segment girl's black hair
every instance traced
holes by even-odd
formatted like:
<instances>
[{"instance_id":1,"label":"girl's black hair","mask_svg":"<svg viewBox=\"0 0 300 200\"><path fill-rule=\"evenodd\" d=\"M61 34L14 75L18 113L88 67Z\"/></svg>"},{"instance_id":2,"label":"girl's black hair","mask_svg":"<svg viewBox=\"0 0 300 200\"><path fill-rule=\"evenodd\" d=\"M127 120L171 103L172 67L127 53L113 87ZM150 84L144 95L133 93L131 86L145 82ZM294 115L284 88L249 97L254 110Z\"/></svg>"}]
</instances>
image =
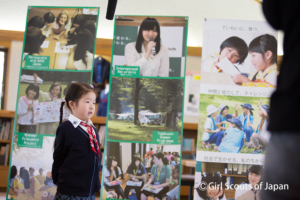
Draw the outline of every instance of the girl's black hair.
<instances>
[{"instance_id":1,"label":"girl's black hair","mask_svg":"<svg viewBox=\"0 0 300 200\"><path fill-rule=\"evenodd\" d=\"M85 18L83 14L77 14L73 19L72 24L78 24L79 26L83 26L84 22L85 22Z\"/></svg>"},{"instance_id":2,"label":"girl's black hair","mask_svg":"<svg viewBox=\"0 0 300 200\"><path fill-rule=\"evenodd\" d=\"M14 164L11 168L10 179L13 179L17 174L17 169L15 165Z\"/></svg>"},{"instance_id":3,"label":"girl's black hair","mask_svg":"<svg viewBox=\"0 0 300 200\"><path fill-rule=\"evenodd\" d=\"M171 161L175 161L175 159L173 155L171 158Z\"/></svg>"},{"instance_id":4,"label":"girl's black hair","mask_svg":"<svg viewBox=\"0 0 300 200\"><path fill-rule=\"evenodd\" d=\"M53 23L55 21L55 17L53 13L51 12L49 12L45 14L44 17L44 21L48 23Z\"/></svg>"},{"instance_id":5,"label":"girl's black hair","mask_svg":"<svg viewBox=\"0 0 300 200\"><path fill-rule=\"evenodd\" d=\"M165 158L163 153L159 152L155 153L153 156L157 157L157 159L162 159L162 161L164 165L168 165L169 164L169 160L166 158Z\"/></svg>"},{"instance_id":6,"label":"girl's black hair","mask_svg":"<svg viewBox=\"0 0 300 200\"><path fill-rule=\"evenodd\" d=\"M202 172L202 177L201 182L206 183L206 187L209 187L209 184L213 184L211 185L214 186L216 185L220 187L220 190L223 185L222 180L222 178L219 173L213 172L208 172L210 173L206 173L205 176ZM211 197L207 196L207 190L202 190L198 187L196 190L199 196L204 200L210 200L210 198ZM220 199L222 199L224 195L224 190L223 193L219 198Z\"/></svg>"},{"instance_id":7,"label":"girl's black hair","mask_svg":"<svg viewBox=\"0 0 300 200\"><path fill-rule=\"evenodd\" d=\"M229 107L226 105L221 111L220 114L222 115L223 112L226 108L228 111Z\"/></svg>"},{"instance_id":8,"label":"girl's black hair","mask_svg":"<svg viewBox=\"0 0 300 200\"><path fill-rule=\"evenodd\" d=\"M72 83L77 83L77 81L71 81L71 83L70 81L65 89L64 88L63 95L66 96L66 93L68 89Z\"/></svg>"},{"instance_id":9,"label":"girl's black hair","mask_svg":"<svg viewBox=\"0 0 300 200\"><path fill-rule=\"evenodd\" d=\"M93 53L94 45L94 39L92 34L88 29L84 29L80 31L79 31L76 38L77 42L77 46L74 53L74 59L75 61L82 60L85 65L87 65L86 56L86 51L88 51L91 53Z\"/></svg>"},{"instance_id":10,"label":"girl's black hair","mask_svg":"<svg viewBox=\"0 0 300 200\"><path fill-rule=\"evenodd\" d=\"M84 23L83 28L88 30L92 33L93 37L94 38L95 38L96 30L95 22L92 20L88 20Z\"/></svg>"},{"instance_id":11,"label":"girl's black hair","mask_svg":"<svg viewBox=\"0 0 300 200\"><path fill-rule=\"evenodd\" d=\"M61 98L62 88L60 84L56 82L52 84L49 90L50 93L52 89L59 86L60 88L60 92L58 96L58 98Z\"/></svg>"},{"instance_id":12,"label":"girl's black hair","mask_svg":"<svg viewBox=\"0 0 300 200\"><path fill-rule=\"evenodd\" d=\"M36 27L40 29L44 27L45 26L45 22L44 19L38 16L36 16L32 17L29 21L28 20L27 27L32 26Z\"/></svg>"},{"instance_id":13,"label":"girl's black hair","mask_svg":"<svg viewBox=\"0 0 300 200\"><path fill-rule=\"evenodd\" d=\"M116 158L113 156L109 156L107 160L107 169L110 170L112 166L112 161L116 161L117 162ZM117 165L114 169L116 176L115 178L118 178L120 174L119 175L119 171Z\"/></svg>"},{"instance_id":14,"label":"girl's black hair","mask_svg":"<svg viewBox=\"0 0 300 200\"><path fill-rule=\"evenodd\" d=\"M36 94L34 97L35 100L39 98L39 91L40 89L38 84L30 83L26 89L25 94L26 92L27 97L28 95L28 91L30 90L32 90L37 93Z\"/></svg>"},{"instance_id":15,"label":"girl's black hair","mask_svg":"<svg viewBox=\"0 0 300 200\"><path fill-rule=\"evenodd\" d=\"M69 21L69 16L67 11L66 10L62 10L59 14L56 19L56 22L60 27L59 22L62 14L63 14L67 15L67 19L65 23L65 25L67 25Z\"/></svg>"},{"instance_id":16,"label":"girl's black hair","mask_svg":"<svg viewBox=\"0 0 300 200\"><path fill-rule=\"evenodd\" d=\"M131 163L132 168L137 169L142 169L141 158L140 158L135 155L135 157L134 155ZM135 163L136 161L140 161L138 168Z\"/></svg>"},{"instance_id":17,"label":"girl's black hair","mask_svg":"<svg viewBox=\"0 0 300 200\"><path fill-rule=\"evenodd\" d=\"M277 63L277 41L275 37L273 35L265 34L266 35L262 35L252 40L249 46L249 52L253 52L260 53L264 59L264 54L268 51L272 51L272 55L271 64Z\"/></svg>"},{"instance_id":18,"label":"girl's black hair","mask_svg":"<svg viewBox=\"0 0 300 200\"><path fill-rule=\"evenodd\" d=\"M248 55L248 47L246 43L243 39L242 39L238 37L235 36L228 38L222 42L221 46L220 47L220 55L222 51L225 47L233 48L236 49L239 55L239 59L237 63L240 64L242 64L247 57Z\"/></svg>"},{"instance_id":19,"label":"girl's black hair","mask_svg":"<svg viewBox=\"0 0 300 200\"><path fill-rule=\"evenodd\" d=\"M27 29L26 33L25 46L24 52L28 52L30 55L36 53L38 54L43 51L42 50L41 47L40 47L44 40L44 38L41 30L37 27L33 26L29 26Z\"/></svg>"},{"instance_id":20,"label":"girl's black hair","mask_svg":"<svg viewBox=\"0 0 300 200\"><path fill-rule=\"evenodd\" d=\"M136 42L136 46L135 46L138 53L141 53L142 51L142 44L144 40L142 32L144 31L142 30L147 30L147 31L156 29L157 33L157 37L155 38L154 42L156 42L156 47L155 45L156 53L157 54L158 54L160 50L161 46L160 30L160 26L158 21L154 18L150 18L148 17L141 23L139 31Z\"/></svg>"},{"instance_id":21,"label":"girl's black hair","mask_svg":"<svg viewBox=\"0 0 300 200\"><path fill-rule=\"evenodd\" d=\"M252 165L249 169L248 174L247 172L247 176L245 182L245 183L249 184L249 173L253 173L258 175L262 175L263 168L261 167L263 166L257 165ZM259 182L260 184L261 179Z\"/></svg>"},{"instance_id":22,"label":"girl's black hair","mask_svg":"<svg viewBox=\"0 0 300 200\"><path fill-rule=\"evenodd\" d=\"M25 189L29 189L30 187L29 173L28 170L24 169L22 169L21 173L20 171L20 176L24 181L24 187Z\"/></svg>"},{"instance_id":23,"label":"girl's black hair","mask_svg":"<svg viewBox=\"0 0 300 200\"><path fill-rule=\"evenodd\" d=\"M178 171L179 174L179 164L176 164L173 169L173 171Z\"/></svg>"}]
</instances>

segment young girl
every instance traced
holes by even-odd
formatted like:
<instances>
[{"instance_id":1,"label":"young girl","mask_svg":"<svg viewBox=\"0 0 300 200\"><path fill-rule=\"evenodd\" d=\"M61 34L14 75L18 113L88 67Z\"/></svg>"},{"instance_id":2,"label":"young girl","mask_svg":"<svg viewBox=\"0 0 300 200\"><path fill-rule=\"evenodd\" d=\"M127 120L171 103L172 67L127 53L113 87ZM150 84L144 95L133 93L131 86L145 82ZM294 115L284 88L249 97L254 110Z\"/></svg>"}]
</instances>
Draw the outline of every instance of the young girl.
<instances>
[{"instance_id":1,"label":"young girl","mask_svg":"<svg viewBox=\"0 0 300 200\"><path fill-rule=\"evenodd\" d=\"M99 137L96 129L93 125L90 119L93 115L95 110L95 103L96 95L93 89L88 84L82 83L74 83L70 85L65 98L66 102L62 102L62 108L65 103L72 112L68 121L61 123L57 129L53 156L54 161L52 167L52 176L53 182L57 187L57 192L55 196L55 200L62 199L66 199L70 198L75 199L82 199L86 200L95 199L95 193L100 190L99 172L101 171L101 158Z\"/></svg>"},{"instance_id":2,"label":"young girl","mask_svg":"<svg viewBox=\"0 0 300 200\"><path fill-rule=\"evenodd\" d=\"M40 90L39 93L43 100L43 102L48 102L60 100L62 91L62 88L60 84L58 83L53 83L50 88L49 91L50 92L44 92ZM43 134L52 134L53 127L55 122L49 122L45 123L39 123L39 128L38 133ZM37 74L33 73L35 84L37 84Z\"/></svg>"},{"instance_id":3,"label":"young girl","mask_svg":"<svg viewBox=\"0 0 300 200\"><path fill-rule=\"evenodd\" d=\"M18 121L19 127L19 132L26 133L36 133L36 124L33 119L34 119L34 115L33 111L34 109L34 105L38 103L39 93L39 86L36 84L30 83L26 89L25 94L26 92L26 96L21 96L18 102L18 106L17 113L19 117Z\"/></svg>"},{"instance_id":4,"label":"young girl","mask_svg":"<svg viewBox=\"0 0 300 200\"><path fill-rule=\"evenodd\" d=\"M52 34L53 24L54 26L55 17L53 13L51 12L49 12L45 14L44 17L45 25L42 30L44 35L47 37L49 37L50 34Z\"/></svg>"},{"instance_id":5,"label":"young girl","mask_svg":"<svg viewBox=\"0 0 300 200\"><path fill-rule=\"evenodd\" d=\"M150 192L146 190L142 190L141 200L146 200L148 196L154 196L155 200L162 199L162 198L169 190L169 183L171 176L171 172L172 170L169 164L168 165L169 162L160 151L159 153L154 154L153 159L154 164L151 169L151 176L147 183L143 186L146 188L152 184L154 185L150 188L153 190L157 190L156 189L162 188L162 190L156 194Z\"/></svg>"},{"instance_id":6,"label":"young girl","mask_svg":"<svg viewBox=\"0 0 300 200\"><path fill-rule=\"evenodd\" d=\"M238 200L249 199L260 200L260 189L257 189L260 185L262 174L262 170L263 170L262 166L256 165L252 165L249 170L247 177L244 183L240 184L239 187L237 187L235 195L235 199Z\"/></svg>"},{"instance_id":7,"label":"young girl","mask_svg":"<svg viewBox=\"0 0 300 200\"><path fill-rule=\"evenodd\" d=\"M166 47L161 44L160 27L158 21L154 18L147 18L141 23L140 27L136 42L130 43L125 46L125 56L128 66L140 66L140 76L150 76L169 77L169 56L167 47ZM155 52L152 51L153 47L155 48Z\"/></svg>"},{"instance_id":8,"label":"young girl","mask_svg":"<svg viewBox=\"0 0 300 200\"><path fill-rule=\"evenodd\" d=\"M41 29L45 26L45 22L44 19L38 16L36 16L32 17L29 21L28 20L27 27L33 26L38 28Z\"/></svg>"},{"instance_id":9,"label":"young girl","mask_svg":"<svg viewBox=\"0 0 300 200\"><path fill-rule=\"evenodd\" d=\"M251 137L253 133L254 132L252 127L254 119L252 111L253 109L251 104L247 103L243 104L245 105L242 105L241 104L243 113L239 115L238 119L242 122L243 130L246 135L245 142L244 146L247 146L247 144L250 140Z\"/></svg>"},{"instance_id":10,"label":"young girl","mask_svg":"<svg viewBox=\"0 0 300 200\"><path fill-rule=\"evenodd\" d=\"M130 190L134 189L135 190L137 199L140 200L141 194L141 190L144 184L144 181L145 183L147 178L146 175L147 175L146 172L145 167L142 165L140 157L134 156L131 163L128 167L126 172L129 176L129 180L136 182L142 181L142 185L140 187L138 186L126 186L125 189L125 195L126 199L130 199L128 197Z\"/></svg>"},{"instance_id":11,"label":"young girl","mask_svg":"<svg viewBox=\"0 0 300 200\"><path fill-rule=\"evenodd\" d=\"M267 130L267 128L269 120L269 114L268 116L269 110L269 106L267 105L261 105L262 99L259 102L259 109L258 113L261 118L261 119L257 127L255 132L252 135L252 142L251 140L248 144L248 147L253 148L255 148L255 150L251 153L256 154L261 154L261 147L266 148L270 138L270 134Z\"/></svg>"},{"instance_id":12,"label":"young girl","mask_svg":"<svg viewBox=\"0 0 300 200\"><path fill-rule=\"evenodd\" d=\"M251 55L251 61L257 71L254 73L248 78L244 76L240 75L236 77L237 82L240 83L246 83L252 81L256 82L254 81L266 82L274 86L276 86L278 72L277 71L277 41L275 37L271 35L266 34L258 37L252 40L249 46L249 51Z\"/></svg>"},{"instance_id":13,"label":"young girl","mask_svg":"<svg viewBox=\"0 0 300 200\"><path fill-rule=\"evenodd\" d=\"M122 186L120 185L109 186L105 184L105 182L119 181L121 178L122 171L121 170L117 165L118 164L116 158L113 156L109 156L107 160L107 165L104 170L104 187L107 189L105 190L110 190L112 189L117 193L118 197L118 199L120 195L122 199L126 199L125 196Z\"/></svg>"},{"instance_id":14,"label":"young girl","mask_svg":"<svg viewBox=\"0 0 300 200\"><path fill-rule=\"evenodd\" d=\"M201 66L201 71L207 72L224 73L218 65L222 59L226 58L232 63L233 67L239 70L234 64L243 64L244 60L247 58L248 54L248 47L245 41L238 37L234 36L229 38L228 37L225 41L224 40L220 46L220 52L218 56L216 56L203 60Z\"/></svg>"},{"instance_id":15,"label":"young girl","mask_svg":"<svg viewBox=\"0 0 300 200\"><path fill-rule=\"evenodd\" d=\"M227 119L231 119L237 117L238 117L238 104L235 105L235 114L228 114L229 106L222 104L220 104L218 108L220 112L220 114L216 116L216 120L215 118L216 123L220 123L225 121L225 123ZM218 128L224 132L225 132L226 129L225 124L224 122L222 125L217 127Z\"/></svg>"},{"instance_id":16,"label":"young girl","mask_svg":"<svg viewBox=\"0 0 300 200\"><path fill-rule=\"evenodd\" d=\"M58 35L53 38L58 40L66 31L70 29L70 24L68 12L66 10L62 10L57 17L54 23L53 28L53 32Z\"/></svg>"},{"instance_id":17,"label":"young girl","mask_svg":"<svg viewBox=\"0 0 300 200\"><path fill-rule=\"evenodd\" d=\"M85 29L82 29L84 30L79 31L76 38L77 42L77 46L74 46L73 51L70 53L66 68L68 69L87 70L91 70L92 68L93 63L93 59L94 39L92 34L89 30Z\"/></svg>"},{"instance_id":18,"label":"young girl","mask_svg":"<svg viewBox=\"0 0 300 200\"><path fill-rule=\"evenodd\" d=\"M215 106L211 105L210 105L206 107L207 111L207 118L204 126L205 130L202 137L203 141L203 145L207 148L210 148L210 143L215 143L215 147L214 148L217 152L218 150L218 146L219 146L224 135L223 131L222 131L219 129L217 129L217 126L221 126L223 123L227 123L224 121L217 124L216 125L214 118L216 115L217 109Z\"/></svg>"},{"instance_id":19,"label":"young girl","mask_svg":"<svg viewBox=\"0 0 300 200\"><path fill-rule=\"evenodd\" d=\"M243 146L244 133L242 130L242 125L241 121L237 118L232 118L234 119L227 119L228 122L230 122L230 128L229 128L225 131L224 135L227 135L225 139L221 144L219 147L219 151L221 152L238 153L239 153Z\"/></svg>"},{"instance_id":20,"label":"young girl","mask_svg":"<svg viewBox=\"0 0 300 200\"><path fill-rule=\"evenodd\" d=\"M173 167L171 176L170 180L169 191L170 191L176 187L177 185L178 187L179 181L179 164L177 164Z\"/></svg>"},{"instance_id":21,"label":"young girl","mask_svg":"<svg viewBox=\"0 0 300 200\"><path fill-rule=\"evenodd\" d=\"M44 41L46 37L46 36L43 35L41 30L37 27L31 26L27 28L25 43L24 50L24 54L35 55L39 55L40 52L42 52L41 46Z\"/></svg>"},{"instance_id":22,"label":"young girl","mask_svg":"<svg viewBox=\"0 0 300 200\"><path fill-rule=\"evenodd\" d=\"M14 164L11 168L10 176L9 189L10 199L18 199L16 198L17 196L17 192L15 192L18 188L19 180L17 176L17 169L15 165Z\"/></svg>"},{"instance_id":23,"label":"young girl","mask_svg":"<svg viewBox=\"0 0 300 200\"><path fill-rule=\"evenodd\" d=\"M226 198L223 189L222 177L220 173L218 172L211 172L207 173L203 172L202 175L201 183L200 183L198 188L196 188L196 190L201 200L226 200Z\"/></svg>"}]
</instances>

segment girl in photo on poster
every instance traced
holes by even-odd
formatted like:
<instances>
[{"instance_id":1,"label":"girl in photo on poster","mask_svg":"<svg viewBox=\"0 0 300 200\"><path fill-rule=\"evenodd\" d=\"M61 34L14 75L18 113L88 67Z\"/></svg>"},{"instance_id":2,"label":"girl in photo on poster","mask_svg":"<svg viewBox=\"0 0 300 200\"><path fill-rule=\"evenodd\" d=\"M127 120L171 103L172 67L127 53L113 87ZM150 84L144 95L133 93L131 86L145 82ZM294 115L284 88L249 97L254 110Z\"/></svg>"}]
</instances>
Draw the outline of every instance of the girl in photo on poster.
<instances>
[{"instance_id":1,"label":"girl in photo on poster","mask_svg":"<svg viewBox=\"0 0 300 200\"><path fill-rule=\"evenodd\" d=\"M230 122L230 127L225 131L224 135L226 135L225 140L221 142L221 146L220 144L219 149L220 152L235 153L239 153L243 146L244 142L243 143L244 137L244 133L242 129L243 126L242 125L241 121L237 118L233 118L231 119L227 119L228 122Z\"/></svg>"},{"instance_id":2,"label":"girl in photo on poster","mask_svg":"<svg viewBox=\"0 0 300 200\"><path fill-rule=\"evenodd\" d=\"M17 114L19 117L18 121L19 127L19 132L26 133L36 133L36 124L34 121L34 105L38 103L39 93L40 89L38 85L39 84L35 84L31 83L27 87L25 92L26 96L21 96L18 102Z\"/></svg>"},{"instance_id":3,"label":"girl in photo on poster","mask_svg":"<svg viewBox=\"0 0 300 200\"><path fill-rule=\"evenodd\" d=\"M30 199L34 197L34 191L32 187L31 181L30 180L30 176L28 170L24 169L23 168L20 172L21 181L18 181L18 185L17 188L19 189L14 189L15 193L17 193L17 199L20 200L26 199Z\"/></svg>"},{"instance_id":4,"label":"girl in photo on poster","mask_svg":"<svg viewBox=\"0 0 300 200\"><path fill-rule=\"evenodd\" d=\"M231 119L237 117L238 117L238 104L235 105L235 114L228 114L229 106L228 106L224 104L220 104L218 108L220 113L220 114L216 116L215 122L218 124L225 121L226 122L227 119ZM225 124L224 122L223 124L217 127L218 128L224 132L225 132L227 128L226 129Z\"/></svg>"},{"instance_id":5,"label":"girl in photo on poster","mask_svg":"<svg viewBox=\"0 0 300 200\"><path fill-rule=\"evenodd\" d=\"M253 133L254 132L252 127L253 125L254 119L252 110L255 110L252 107L252 105L248 103L244 103L246 104L241 105L243 113L239 115L238 119L242 122L243 130L246 136L244 146L247 146L248 142L250 142L250 139Z\"/></svg>"},{"instance_id":6,"label":"girl in photo on poster","mask_svg":"<svg viewBox=\"0 0 300 200\"><path fill-rule=\"evenodd\" d=\"M179 165L181 164L177 164L172 168L172 172L170 180L169 191L170 191L176 187L177 185L178 187L179 181Z\"/></svg>"},{"instance_id":7,"label":"girl in photo on poster","mask_svg":"<svg viewBox=\"0 0 300 200\"><path fill-rule=\"evenodd\" d=\"M77 44L73 47L73 52L72 50L70 54L67 62L66 69L75 70L90 70L92 69L93 61L94 39L94 38L91 32L87 29L82 29L84 30L79 31L76 37Z\"/></svg>"},{"instance_id":8,"label":"girl in photo on poster","mask_svg":"<svg viewBox=\"0 0 300 200\"><path fill-rule=\"evenodd\" d=\"M67 199L76 199L87 200L96 199L95 195L100 189L100 183L99 174L101 170L101 157L99 135L91 120L90 120L95 111L96 94L93 88L89 85L85 83L72 83L67 91L65 98L65 102L60 103L62 108L65 103L72 112L67 121L64 122L60 121L60 124L57 129L54 144L52 175L53 182L57 187L57 191L54 200ZM60 113L61 116L64 113Z\"/></svg>"},{"instance_id":9,"label":"girl in photo on poster","mask_svg":"<svg viewBox=\"0 0 300 200\"><path fill-rule=\"evenodd\" d=\"M271 35L267 34L258 37L252 40L249 46L249 51L251 55L251 61L257 71L255 72L248 78L244 76L240 75L236 75L234 78L236 83L241 83L256 82L260 81L261 82L265 82L271 84L272 86L276 86L278 72L277 69L277 41L275 37Z\"/></svg>"},{"instance_id":10,"label":"girl in photo on poster","mask_svg":"<svg viewBox=\"0 0 300 200\"><path fill-rule=\"evenodd\" d=\"M255 132L253 133L251 139L253 140L248 143L248 147L251 148L255 148L255 150L251 153L256 154L262 154L261 148L265 150L269 142L270 138L270 134L267 130L268 125L269 121L269 106L265 104L266 105L261 105L262 99L259 102L258 107L259 105L259 109L258 113L261 118L261 119L257 127ZM255 129L254 127L251 128Z\"/></svg>"},{"instance_id":11,"label":"girl in photo on poster","mask_svg":"<svg viewBox=\"0 0 300 200\"><path fill-rule=\"evenodd\" d=\"M220 66L220 62L224 59L227 59L231 62L227 62L232 68L233 69L229 71L236 71L233 73L237 74L241 74L239 69L233 64L243 64L248 55L248 47L245 41L239 37L233 36L229 38L228 38L221 43L220 48L220 53L217 55L211 57L202 61L201 67L201 71L205 72L226 73L228 73L222 70ZM231 77L234 74L230 73ZM234 78L233 81L235 81Z\"/></svg>"},{"instance_id":12,"label":"girl in photo on poster","mask_svg":"<svg viewBox=\"0 0 300 200\"><path fill-rule=\"evenodd\" d=\"M144 184L144 181L145 183L147 178L146 176L147 174L144 166L142 165L140 157L134 156L131 163L128 167L126 172L129 176L129 180L136 182L142 182L142 184L139 188L139 186L130 186L126 185L124 193L125 193L126 200L127 199L129 199L128 195L129 195L130 190L134 189L136 194L136 198L139 200L140 200L141 196L141 190Z\"/></svg>"},{"instance_id":13,"label":"girl in photo on poster","mask_svg":"<svg viewBox=\"0 0 300 200\"><path fill-rule=\"evenodd\" d=\"M15 165L11 166L10 178L9 187L9 191L10 199L17 199L18 189L19 180L17 174L17 169Z\"/></svg>"},{"instance_id":14,"label":"girl in photo on poster","mask_svg":"<svg viewBox=\"0 0 300 200\"><path fill-rule=\"evenodd\" d=\"M197 192L200 198L200 200L226 200L222 185L223 185L222 181L222 177L220 173L218 172L208 172L210 173L203 172L201 175L201 182L197 188L196 189ZM204 183L206 184L201 184Z\"/></svg>"},{"instance_id":15,"label":"girl in photo on poster","mask_svg":"<svg viewBox=\"0 0 300 200\"><path fill-rule=\"evenodd\" d=\"M163 189L156 194L146 190L142 190L141 199L142 200L146 200L148 196L154 196L155 200L162 199L163 196L169 191L169 187L172 170L170 165L168 159L164 157L163 153L159 152L153 155L153 160L154 164L151 169L151 176L147 183L144 186L144 188L152 187L150 189L154 190L163 188ZM149 184L153 184L152 186Z\"/></svg>"},{"instance_id":16,"label":"girl in photo on poster","mask_svg":"<svg viewBox=\"0 0 300 200\"><path fill-rule=\"evenodd\" d=\"M115 157L113 156L109 156L107 160L107 166L104 168L104 186L107 191L114 190L117 194L119 199L120 195L122 199L126 199L122 186L118 184L119 185L110 186L106 185L105 182L121 181L122 177L121 178L122 173L121 169L117 165L118 163Z\"/></svg>"},{"instance_id":17,"label":"girl in photo on poster","mask_svg":"<svg viewBox=\"0 0 300 200\"><path fill-rule=\"evenodd\" d=\"M32 17L29 21L28 20L27 27L34 26L32 27L36 27L40 29L41 29L45 26L45 22L44 19L38 16L36 16Z\"/></svg>"},{"instance_id":18,"label":"girl in photo on poster","mask_svg":"<svg viewBox=\"0 0 300 200\"><path fill-rule=\"evenodd\" d=\"M45 102L49 102L56 101L60 100L62 91L62 88L60 84L58 83L53 83L50 87L48 92L44 92L40 90L39 89L39 94L42 98L44 103ZM38 133L41 134L52 134L53 127L55 122L49 122L45 123L39 123L39 128ZM33 75L35 84L37 84L37 75L35 72Z\"/></svg>"},{"instance_id":19,"label":"girl in photo on poster","mask_svg":"<svg viewBox=\"0 0 300 200\"><path fill-rule=\"evenodd\" d=\"M58 35L53 38L58 40L59 40L59 38L67 32L70 28L70 24L71 24L67 10L62 10L59 14L54 22L53 27L53 33L57 34Z\"/></svg>"},{"instance_id":20,"label":"girl in photo on poster","mask_svg":"<svg viewBox=\"0 0 300 200\"><path fill-rule=\"evenodd\" d=\"M136 42L129 43L125 47L125 57L127 62L127 66L140 66L140 76L169 77L169 55L167 47L163 46L161 40L160 26L158 21L154 18L147 18L141 23L140 27Z\"/></svg>"},{"instance_id":21,"label":"girl in photo on poster","mask_svg":"<svg viewBox=\"0 0 300 200\"><path fill-rule=\"evenodd\" d=\"M26 36L24 50L24 59L26 55L38 55L43 51L41 48L41 46L44 41L46 37L46 36L43 35L41 30L40 29L40 28L32 26L27 27Z\"/></svg>"},{"instance_id":22,"label":"girl in photo on poster","mask_svg":"<svg viewBox=\"0 0 300 200\"><path fill-rule=\"evenodd\" d=\"M222 126L223 123L226 123L226 121L221 122L216 124L214 117L216 117L218 109L213 105L210 105L206 107L207 113L207 118L204 127L205 131L202 136L204 146L209 149L211 144L215 143L214 150L218 151L218 148L221 143L222 139L224 136L224 132L217 128L218 126Z\"/></svg>"},{"instance_id":23,"label":"girl in photo on poster","mask_svg":"<svg viewBox=\"0 0 300 200\"><path fill-rule=\"evenodd\" d=\"M262 166L258 165L252 165L249 170L247 174L247 177L244 183L240 184L239 187L237 187L235 194L235 200L260 200L260 193L261 189L259 188L261 180L262 174L262 170L263 170Z\"/></svg>"},{"instance_id":24,"label":"girl in photo on poster","mask_svg":"<svg viewBox=\"0 0 300 200\"><path fill-rule=\"evenodd\" d=\"M51 12L49 12L45 14L43 20L44 18L45 24L45 25L42 29L43 34L47 37L52 34L54 22L55 21L55 17L53 13Z\"/></svg>"}]
</instances>

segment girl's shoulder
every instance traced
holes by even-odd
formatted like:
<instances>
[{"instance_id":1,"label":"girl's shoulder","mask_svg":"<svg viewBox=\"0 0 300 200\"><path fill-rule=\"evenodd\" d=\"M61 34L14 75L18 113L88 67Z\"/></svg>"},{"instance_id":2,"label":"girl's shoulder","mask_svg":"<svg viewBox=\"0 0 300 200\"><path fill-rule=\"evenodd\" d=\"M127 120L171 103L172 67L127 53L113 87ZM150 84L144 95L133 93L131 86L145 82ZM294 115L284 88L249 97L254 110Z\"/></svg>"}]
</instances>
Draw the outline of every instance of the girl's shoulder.
<instances>
[{"instance_id":1,"label":"girl's shoulder","mask_svg":"<svg viewBox=\"0 0 300 200\"><path fill-rule=\"evenodd\" d=\"M125 47L125 49L135 49L136 43L137 42L130 42L132 43L128 43Z\"/></svg>"}]
</instances>

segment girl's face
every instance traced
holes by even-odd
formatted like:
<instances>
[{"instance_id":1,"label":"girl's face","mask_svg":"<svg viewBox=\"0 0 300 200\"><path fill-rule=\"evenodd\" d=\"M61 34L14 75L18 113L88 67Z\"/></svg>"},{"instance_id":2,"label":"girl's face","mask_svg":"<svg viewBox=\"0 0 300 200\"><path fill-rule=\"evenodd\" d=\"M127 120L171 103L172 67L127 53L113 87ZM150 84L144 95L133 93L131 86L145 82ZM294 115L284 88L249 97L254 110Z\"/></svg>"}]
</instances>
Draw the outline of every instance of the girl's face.
<instances>
[{"instance_id":1,"label":"girl's face","mask_svg":"<svg viewBox=\"0 0 300 200\"><path fill-rule=\"evenodd\" d=\"M263 72L267 67L267 65L262 55L262 54L255 52L250 52L251 56L251 61L257 71L261 71Z\"/></svg>"},{"instance_id":2,"label":"girl's face","mask_svg":"<svg viewBox=\"0 0 300 200\"><path fill-rule=\"evenodd\" d=\"M215 112L211 114L211 117L214 117L212 118L216 117L217 113L218 112Z\"/></svg>"},{"instance_id":3,"label":"girl's face","mask_svg":"<svg viewBox=\"0 0 300 200\"><path fill-rule=\"evenodd\" d=\"M96 96L94 92L89 92L81 97L78 102L78 104L73 107L73 109L71 105L72 111L73 115L84 121L88 122L90 118L94 115L95 108Z\"/></svg>"},{"instance_id":4,"label":"girl's face","mask_svg":"<svg viewBox=\"0 0 300 200\"><path fill-rule=\"evenodd\" d=\"M139 159L138 161L137 159L135 162L136 167L138 167L140 163Z\"/></svg>"},{"instance_id":5,"label":"girl's face","mask_svg":"<svg viewBox=\"0 0 300 200\"><path fill-rule=\"evenodd\" d=\"M235 125L232 123L230 123L230 127L234 127Z\"/></svg>"},{"instance_id":6,"label":"girl's face","mask_svg":"<svg viewBox=\"0 0 300 200\"><path fill-rule=\"evenodd\" d=\"M113 160L112 161L112 166L115 167L117 166L117 161Z\"/></svg>"},{"instance_id":7,"label":"girl's face","mask_svg":"<svg viewBox=\"0 0 300 200\"><path fill-rule=\"evenodd\" d=\"M211 197L215 197L219 192L219 187L215 186L213 183L209 186L207 186L207 196Z\"/></svg>"},{"instance_id":8,"label":"girl's face","mask_svg":"<svg viewBox=\"0 0 300 200\"><path fill-rule=\"evenodd\" d=\"M249 114L248 113L249 109L243 107L242 109L243 113Z\"/></svg>"},{"instance_id":9,"label":"girl's face","mask_svg":"<svg viewBox=\"0 0 300 200\"><path fill-rule=\"evenodd\" d=\"M172 170L172 179L175 180L173 179L178 179L179 178L179 174L178 170Z\"/></svg>"},{"instance_id":10,"label":"girl's face","mask_svg":"<svg viewBox=\"0 0 300 200\"><path fill-rule=\"evenodd\" d=\"M154 27L154 30L142 30L142 33L144 41L149 42L151 37L155 40L158 34L156 30L156 27Z\"/></svg>"},{"instance_id":11,"label":"girl's face","mask_svg":"<svg viewBox=\"0 0 300 200\"><path fill-rule=\"evenodd\" d=\"M28 90L28 94L27 95L30 99L34 99L35 95L36 97L36 92L33 90Z\"/></svg>"},{"instance_id":12,"label":"girl's face","mask_svg":"<svg viewBox=\"0 0 300 200\"><path fill-rule=\"evenodd\" d=\"M221 52L220 56L220 60L221 60L226 57L228 58L228 60L232 63L237 63L240 57L239 56L238 52L235 48L229 47L225 47Z\"/></svg>"},{"instance_id":13,"label":"girl's face","mask_svg":"<svg viewBox=\"0 0 300 200\"><path fill-rule=\"evenodd\" d=\"M162 160L157 158L155 155L153 161L155 165L160 165L162 162Z\"/></svg>"},{"instance_id":14,"label":"girl's face","mask_svg":"<svg viewBox=\"0 0 300 200\"><path fill-rule=\"evenodd\" d=\"M61 14L59 21L61 24L65 24L65 23L67 19L67 15L65 14Z\"/></svg>"},{"instance_id":15,"label":"girl's face","mask_svg":"<svg viewBox=\"0 0 300 200\"><path fill-rule=\"evenodd\" d=\"M228 114L228 110L227 107L223 109L222 113L223 115L227 115Z\"/></svg>"},{"instance_id":16,"label":"girl's face","mask_svg":"<svg viewBox=\"0 0 300 200\"><path fill-rule=\"evenodd\" d=\"M248 176L249 183L253 186L254 186L259 183L259 182L261 179L261 175L256 174L251 172L249 172L249 178Z\"/></svg>"},{"instance_id":17,"label":"girl's face","mask_svg":"<svg viewBox=\"0 0 300 200\"><path fill-rule=\"evenodd\" d=\"M57 96L60 94L60 86L55 86L57 87L53 87L50 92L52 96L56 97Z\"/></svg>"}]
</instances>

